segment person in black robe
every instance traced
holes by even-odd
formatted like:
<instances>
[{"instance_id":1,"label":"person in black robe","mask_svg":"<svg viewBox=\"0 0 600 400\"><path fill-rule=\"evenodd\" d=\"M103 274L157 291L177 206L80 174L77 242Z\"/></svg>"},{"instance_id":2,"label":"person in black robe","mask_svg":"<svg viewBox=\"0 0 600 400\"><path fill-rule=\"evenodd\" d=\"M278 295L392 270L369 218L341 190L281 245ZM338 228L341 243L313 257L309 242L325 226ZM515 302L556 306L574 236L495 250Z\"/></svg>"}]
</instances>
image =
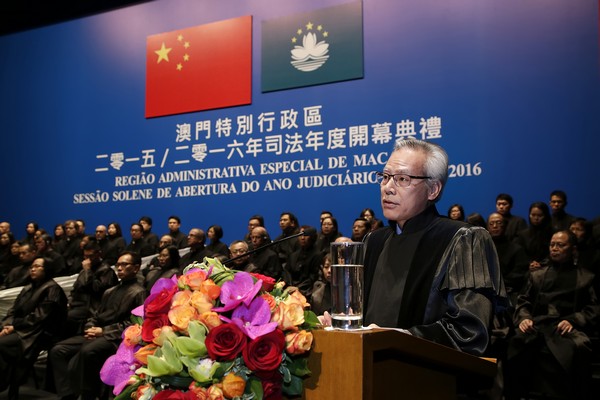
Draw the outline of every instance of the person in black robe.
<instances>
[{"instance_id":1,"label":"person in black robe","mask_svg":"<svg viewBox=\"0 0 600 400\"><path fill-rule=\"evenodd\" d=\"M284 268L283 278L286 283L299 289L302 294L309 299L314 284L318 279L322 257L316 246L317 238L317 232L315 228L304 224L300 229L306 233L298 237L300 248L292 253L288 258Z\"/></svg>"},{"instance_id":2,"label":"person in black robe","mask_svg":"<svg viewBox=\"0 0 600 400\"><path fill-rule=\"evenodd\" d=\"M590 399L589 389L591 378L591 353L590 340L587 334L598 322L600 311L593 285L594 275L588 269L578 267L573 263L577 239L570 231L559 231L552 236L550 244L550 260L548 264L531 271L528 282L516 305L514 322L517 327L515 335L510 339L505 367L505 399L516 399L527 396L531 391L544 398L563 399Z\"/></svg>"},{"instance_id":3,"label":"person in black robe","mask_svg":"<svg viewBox=\"0 0 600 400\"><path fill-rule=\"evenodd\" d=\"M176 246L171 245L162 248L157 256L158 260L158 264L150 267L144 279L144 286L149 294L153 285L161 278L169 278L179 273L179 263L180 259L179 250Z\"/></svg>"},{"instance_id":4,"label":"person in black robe","mask_svg":"<svg viewBox=\"0 0 600 400\"><path fill-rule=\"evenodd\" d=\"M204 231L197 228L192 228L187 237L187 247L189 247L189 252L185 254L180 258L179 265L179 273L181 274L186 267L191 264L197 262L203 262L204 258L212 256L212 253L204 246L206 237Z\"/></svg>"},{"instance_id":5,"label":"person in black robe","mask_svg":"<svg viewBox=\"0 0 600 400\"><path fill-rule=\"evenodd\" d=\"M364 324L405 329L406 333L475 355L483 355L489 343L489 330L494 314L508 305L497 255L489 233L483 228L472 226L464 222L451 220L439 214L434 204L439 199L448 176L448 156L442 148L434 144L413 139L398 140L382 172L376 174L380 183L381 201L384 216L390 221L390 227L376 230L365 239L364 302Z\"/></svg>"},{"instance_id":6,"label":"person in black robe","mask_svg":"<svg viewBox=\"0 0 600 400\"><path fill-rule=\"evenodd\" d=\"M250 259L258 271L253 271L277 280L281 277L283 271L277 253L269 247L267 247L260 249L262 247L271 244L267 230L263 227L257 227L252 230L251 237L253 247L255 252L252 255Z\"/></svg>"},{"instance_id":7,"label":"person in black robe","mask_svg":"<svg viewBox=\"0 0 600 400\"><path fill-rule=\"evenodd\" d=\"M321 269L318 280L313 285L310 298L310 303L311 309L315 314L320 315L330 311L332 306L331 285L331 257L330 253L326 253L322 258Z\"/></svg>"},{"instance_id":8,"label":"person in black robe","mask_svg":"<svg viewBox=\"0 0 600 400\"><path fill-rule=\"evenodd\" d=\"M529 227L519 232L514 240L518 244L525 249L529 259L529 263L530 268L537 268L547 259L549 252L549 244L552 233L551 218L548 205L543 202L533 202L529 208Z\"/></svg>"},{"instance_id":9,"label":"person in black robe","mask_svg":"<svg viewBox=\"0 0 600 400\"><path fill-rule=\"evenodd\" d=\"M117 272L120 283L104 292L100 307L93 316L89 318L84 327L84 334L68 338L59 342L50 349L48 359L50 363L47 371L55 371L53 379L58 396L67 399L74 399L81 395L82 400L95 399L100 391L101 384L99 373L106 359L115 353L120 343L122 334L125 328L131 324L130 316L133 309L143 304L146 297L146 289L138 283L137 276L141 263L141 257L136 252L124 252L119 258L116 264Z\"/></svg>"},{"instance_id":10,"label":"person in black robe","mask_svg":"<svg viewBox=\"0 0 600 400\"><path fill-rule=\"evenodd\" d=\"M0 392L10 385L9 398L18 398L18 385L22 384L29 366L35 362L41 350L49 348L56 338L60 337L67 313L67 299L63 290L52 278L54 274L52 260L48 258L36 258L30 266L30 283L23 288L15 300L14 304L2 321L2 327L0 331Z\"/></svg>"},{"instance_id":11,"label":"person in black robe","mask_svg":"<svg viewBox=\"0 0 600 400\"><path fill-rule=\"evenodd\" d=\"M120 254L125 250L126 246L126 242L123 237L122 230L119 223L114 222L109 224L107 228L108 236L108 240L105 246L102 248L103 258L109 265L114 265L116 262Z\"/></svg>"},{"instance_id":12,"label":"person in black robe","mask_svg":"<svg viewBox=\"0 0 600 400\"><path fill-rule=\"evenodd\" d=\"M223 236L223 228L219 225L211 225L207 231L207 235L209 239L209 244L205 247L214 255L219 254L225 256L226 258L230 258L230 254L228 246L224 243L221 240Z\"/></svg>"},{"instance_id":13,"label":"person in black robe","mask_svg":"<svg viewBox=\"0 0 600 400\"><path fill-rule=\"evenodd\" d=\"M24 286L30 282L30 266L37 257L37 248L33 245L26 243L19 246L19 254L20 264L9 271L0 288L2 290L15 287Z\"/></svg>"}]
</instances>

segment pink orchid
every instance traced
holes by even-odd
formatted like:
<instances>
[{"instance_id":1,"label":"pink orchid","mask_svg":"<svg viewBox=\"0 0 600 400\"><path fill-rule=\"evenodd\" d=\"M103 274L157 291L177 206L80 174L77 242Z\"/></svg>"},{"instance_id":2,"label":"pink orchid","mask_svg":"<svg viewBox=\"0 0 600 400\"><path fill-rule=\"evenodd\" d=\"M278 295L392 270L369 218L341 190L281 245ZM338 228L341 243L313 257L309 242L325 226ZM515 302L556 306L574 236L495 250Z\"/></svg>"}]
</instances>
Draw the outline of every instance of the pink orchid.
<instances>
[{"instance_id":1,"label":"pink orchid","mask_svg":"<svg viewBox=\"0 0 600 400\"><path fill-rule=\"evenodd\" d=\"M268 303L263 297L257 297L252 302L249 307L241 303L233 312L232 317L232 322L236 324L251 340L274 331L278 326L277 322L270 322L271 318L271 311Z\"/></svg>"},{"instance_id":2,"label":"pink orchid","mask_svg":"<svg viewBox=\"0 0 600 400\"><path fill-rule=\"evenodd\" d=\"M249 306L253 299L262 287L262 281L260 280L255 282L253 277L249 274L245 272L240 272L235 274L234 279L223 283L221 290L220 299L224 306L217 308L213 308L213 311L220 312L230 311L236 308L242 303Z\"/></svg>"},{"instance_id":3,"label":"pink orchid","mask_svg":"<svg viewBox=\"0 0 600 400\"><path fill-rule=\"evenodd\" d=\"M110 386L114 386L113 392L116 396L129 384L131 377L135 375L135 371L142 365L133 357L135 353L141 346L130 347L125 344L125 342L122 342L119 347L116 353L108 358L104 364L100 372L100 379L106 384Z\"/></svg>"}]
</instances>

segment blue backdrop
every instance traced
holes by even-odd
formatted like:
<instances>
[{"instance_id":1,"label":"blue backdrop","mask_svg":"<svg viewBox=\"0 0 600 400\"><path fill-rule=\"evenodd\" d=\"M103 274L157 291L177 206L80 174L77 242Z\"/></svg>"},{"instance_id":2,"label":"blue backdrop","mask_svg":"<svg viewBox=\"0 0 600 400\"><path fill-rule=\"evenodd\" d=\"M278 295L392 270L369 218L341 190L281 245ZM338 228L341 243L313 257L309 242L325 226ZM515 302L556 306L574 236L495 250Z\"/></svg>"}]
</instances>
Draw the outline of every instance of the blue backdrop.
<instances>
[{"instance_id":1,"label":"blue backdrop","mask_svg":"<svg viewBox=\"0 0 600 400\"><path fill-rule=\"evenodd\" d=\"M303 224L318 225L320 210L331 210L340 222L340 231L350 236L353 219L367 206L381 216L378 187L369 172L381 169L393 144L374 141L374 134L388 128L394 134L414 127L417 138L425 135L448 150L453 174L438 207L443 214L452 203L463 203L466 212L492 213L497 193L508 192L515 198L514 212L525 217L531 201L548 201L551 190L562 189L569 194L568 212L591 219L600 214L597 158L600 128L600 107L598 2L563 0L507 0L499 3L476 0L363 0L364 78L309 87L261 93L262 22L348 2L343 0L269 1L160 0L47 27L0 37L3 58L0 64L0 125L3 151L0 160L3 179L0 220L9 220L18 236L23 235L26 221L35 220L47 229L69 218L85 218L89 232L97 225L117 221L126 229L143 214L152 216L156 233L165 233L167 217L175 213L182 218L182 231L222 224L226 243L244 236L249 215L263 214L272 237L278 234L279 213L292 210ZM253 15L252 105L149 119L144 118L146 36L245 15ZM230 151L250 139L282 140L281 155L275 150L256 155ZM324 142L337 133L345 134L345 148L308 147L308 138L321 131ZM193 145L227 149L199 161L190 156ZM366 132L369 142L350 146L350 132ZM239 121L251 121L252 133L236 134ZM218 138L216 127L230 121L233 131ZM125 161L118 171L110 162L111 156L121 153ZM312 111L322 119L319 125L308 124L304 115ZM259 120L273 118L273 130L260 129ZM176 139L189 128L192 140L181 144ZM172 182L173 176L184 171L188 181ZM276 170L295 159L294 171ZM210 138L195 128L210 125ZM300 140L304 145L301 151L291 143ZM297 119L281 119L297 112Z\"/></svg>"}]
</instances>

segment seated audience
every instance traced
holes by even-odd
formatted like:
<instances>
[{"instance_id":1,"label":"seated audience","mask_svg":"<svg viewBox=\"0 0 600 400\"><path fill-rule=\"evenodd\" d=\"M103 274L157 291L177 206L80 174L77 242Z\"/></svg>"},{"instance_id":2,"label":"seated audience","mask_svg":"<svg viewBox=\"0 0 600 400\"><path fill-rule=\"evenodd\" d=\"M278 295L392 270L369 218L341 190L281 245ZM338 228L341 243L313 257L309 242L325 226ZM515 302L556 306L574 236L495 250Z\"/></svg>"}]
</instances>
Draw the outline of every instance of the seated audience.
<instances>
[{"instance_id":1,"label":"seated audience","mask_svg":"<svg viewBox=\"0 0 600 400\"><path fill-rule=\"evenodd\" d=\"M130 228L131 242L126 246L125 251L129 251L138 253L142 257L151 256L149 255L155 254L155 249L147 243L143 237L143 228L141 224L137 223L133 223Z\"/></svg>"},{"instance_id":2,"label":"seated audience","mask_svg":"<svg viewBox=\"0 0 600 400\"><path fill-rule=\"evenodd\" d=\"M306 224L300 228L306 233L298 237L300 248L292 253L289 257L283 270L283 278L286 283L299 289L306 298L310 298L310 294L313 286L318 277L323 254L316 247L317 236L316 229ZM327 217L324 222L331 218Z\"/></svg>"},{"instance_id":3,"label":"seated audience","mask_svg":"<svg viewBox=\"0 0 600 400\"><path fill-rule=\"evenodd\" d=\"M317 238L316 244L316 248L318 252L328 252L330 249L330 244L336 239L343 235L339 232L337 219L333 217L325 217L321 224L321 230Z\"/></svg>"},{"instance_id":4,"label":"seated audience","mask_svg":"<svg viewBox=\"0 0 600 400\"><path fill-rule=\"evenodd\" d=\"M257 271L252 271L271 277L277 281L282 276L282 267L279 261L278 255L273 251L271 247L266 247L252 254L250 260L256 267ZM251 238L254 251L270 243L268 232L264 227L257 227L252 230Z\"/></svg>"},{"instance_id":5,"label":"seated audience","mask_svg":"<svg viewBox=\"0 0 600 400\"><path fill-rule=\"evenodd\" d=\"M596 295L592 285L594 275L585 268L578 268L574 263L577 239L570 231L559 231L552 236L549 247L549 263L531 271L528 282L523 292L518 298L515 315L516 334L510 339L505 367L505 394L507 400L526 397L530 391L547 398L572 399L588 399L591 374L590 358L591 354L590 340L586 333L597 324L600 313Z\"/></svg>"},{"instance_id":6,"label":"seated audience","mask_svg":"<svg viewBox=\"0 0 600 400\"><path fill-rule=\"evenodd\" d=\"M524 248L528 256L530 264L530 268L537 268L548 258L549 252L549 245L552 234L551 220L548 206L543 202L535 202L530 205L529 212L529 227L519 232L514 240L522 247Z\"/></svg>"},{"instance_id":7,"label":"seated audience","mask_svg":"<svg viewBox=\"0 0 600 400\"><path fill-rule=\"evenodd\" d=\"M144 286L149 294L151 288L158 279L163 278L169 278L179 273L180 257L178 248L172 245L161 248L161 249L157 257L158 259L158 265L149 267L144 280Z\"/></svg>"},{"instance_id":8,"label":"seated audience","mask_svg":"<svg viewBox=\"0 0 600 400\"><path fill-rule=\"evenodd\" d=\"M516 216L511 213L514 201L511 195L504 193L499 193L496 198L496 212L503 216L505 225L505 235L509 240L513 240L520 231L527 228L526 221L522 217Z\"/></svg>"},{"instance_id":9,"label":"seated audience","mask_svg":"<svg viewBox=\"0 0 600 400\"><path fill-rule=\"evenodd\" d=\"M370 222L363 218L358 218L354 220L352 231L352 240L358 242L362 241L368 232L369 233L371 230L371 226Z\"/></svg>"},{"instance_id":10,"label":"seated audience","mask_svg":"<svg viewBox=\"0 0 600 400\"><path fill-rule=\"evenodd\" d=\"M143 239L152 250L152 254L158 252L159 248L159 239L157 235L152 232L152 223L153 221L151 217L147 216L142 216L139 221L139 223L143 229Z\"/></svg>"},{"instance_id":11,"label":"seated audience","mask_svg":"<svg viewBox=\"0 0 600 400\"><path fill-rule=\"evenodd\" d=\"M205 246L205 234L203 230L196 228L194 228L189 231L187 238L187 245L190 249L189 252L182 257L181 258L179 263L180 273L189 265L195 262L201 262L205 259L203 258L212 256L212 254Z\"/></svg>"},{"instance_id":12,"label":"seated audience","mask_svg":"<svg viewBox=\"0 0 600 400\"><path fill-rule=\"evenodd\" d=\"M452 204L448 210L447 215L449 218L454 220L465 221L465 215L464 210L462 205L458 204Z\"/></svg>"},{"instance_id":13,"label":"seated audience","mask_svg":"<svg viewBox=\"0 0 600 400\"><path fill-rule=\"evenodd\" d=\"M325 311L329 312L331 309L331 270L332 266L330 253L326 253L322 258L321 262L319 278L313 285L311 292L310 300L311 310L318 315L323 315Z\"/></svg>"},{"instance_id":14,"label":"seated audience","mask_svg":"<svg viewBox=\"0 0 600 400\"><path fill-rule=\"evenodd\" d=\"M249 251L249 247L247 243L243 240L238 240L231 243L229 249L231 256L231 262L227 262L226 265L229 268L240 271L253 272L260 273L257 266L250 262L250 255L243 257L241 257Z\"/></svg>"},{"instance_id":15,"label":"seated audience","mask_svg":"<svg viewBox=\"0 0 600 400\"><path fill-rule=\"evenodd\" d=\"M19 252L20 264L12 269L7 275L4 281L0 287L0 290L16 287L23 286L30 282L30 269L33 262L37 256L37 250L35 245L23 244L19 248Z\"/></svg>"},{"instance_id":16,"label":"seated audience","mask_svg":"<svg viewBox=\"0 0 600 400\"><path fill-rule=\"evenodd\" d=\"M18 399L18 385L22 384L30 367L36 360L41 350L49 348L55 339L59 337L65 321L67 312L67 301L64 291L53 279L53 267L52 260L47 258L35 258L29 268L30 282L21 291L3 321L0 336L0 391L4 390L10 384L9 399Z\"/></svg>"},{"instance_id":17,"label":"seated audience","mask_svg":"<svg viewBox=\"0 0 600 400\"><path fill-rule=\"evenodd\" d=\"M102 250L104 260L111 265L115 264L120 254L125 250L126 246L126 242L123 237L122 230L120 224L114 222L109 224L107 228L108 236L108 241L106 245Z\"/></svg>"},{"instance_id":18,"label":"seated audience","mask_svg":"<svg viewBox=\"0 0 600 400\"><path fill-rule=\"evenodd\" d=\"M205 248L214 255L219 254L224 256L228 259L230 256L229 249L225 243L221 242L223 235L223 228L219 225L213 225L208 228L207 233L209 243Z\"/></svg>"}]
</instances>

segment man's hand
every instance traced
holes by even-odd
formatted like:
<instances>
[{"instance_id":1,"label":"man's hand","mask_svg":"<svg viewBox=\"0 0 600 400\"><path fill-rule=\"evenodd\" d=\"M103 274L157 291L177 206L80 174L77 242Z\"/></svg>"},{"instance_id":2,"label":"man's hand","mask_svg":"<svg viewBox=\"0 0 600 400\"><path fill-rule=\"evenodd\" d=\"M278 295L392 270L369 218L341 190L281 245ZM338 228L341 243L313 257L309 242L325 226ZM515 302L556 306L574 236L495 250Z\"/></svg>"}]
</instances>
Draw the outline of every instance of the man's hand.
<instances>
[{"instance_id":1,"label":"man's hand","mask_svg":"<svg viewBox=\"0 0 600 400\"><path fill-rule=\"evenodd\" d=\"M567 320L563 320L559 322L557 326L557 330L561 336L571 332L573 328L572 324L568 321Z\"/></svg>"},{"instance_id":2,"label":"man's hand","mask_svg":"<svg viewBox=\"0 0 600 400\"><path fill-rule=\"evenodd\" d=\"M93 327L86 329L84 332L84 337L87 339L94 339L94 338L103 336L103 333L102 328L98 327Z\"/></svg>"},{"instance_id":3,"label":"man's hand","mask_svg":"<svg viewBox=\"0 0 600 400\"><path fill-rule=\"evenodd\" d=\"M9 334L13 332L14 332L14 327L11 325L6 325L0 332L0 336L4 336Z\"/></svg>"},{"instance_id":4,"label":"man's hand","mask_svg":"<svg viewBox=\"0 0 600 400\"><path fill-rule=\"evenodd\" d=\"M535 330L533 322L531 319L523 319L519 324L519 329L524 333L530 332L534 332Z\"/></svg>"}]
</instances>

